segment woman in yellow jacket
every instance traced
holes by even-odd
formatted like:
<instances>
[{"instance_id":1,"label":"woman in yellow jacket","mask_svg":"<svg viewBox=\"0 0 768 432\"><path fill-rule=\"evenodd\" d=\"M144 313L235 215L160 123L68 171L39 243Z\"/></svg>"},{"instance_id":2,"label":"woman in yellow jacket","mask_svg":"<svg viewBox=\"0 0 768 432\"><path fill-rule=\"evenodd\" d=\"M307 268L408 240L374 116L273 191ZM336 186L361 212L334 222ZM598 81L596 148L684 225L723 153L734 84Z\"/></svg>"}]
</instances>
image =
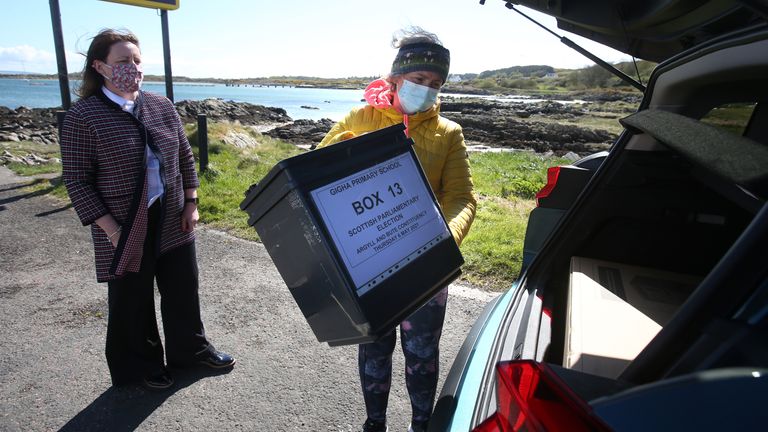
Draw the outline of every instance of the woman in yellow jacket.
<instances>
[{"instance_id":1,"label":"woman in yellow jacket","mask_svg":"<svg viewBox=\"0 0 768 432\"><path fill-rule=\"evenodd\" d=\"M365 98L369 105L354 109L341 121L333 127L318 146L323 147L352 137L399 123L405 123L407 133L415 142L414 148L455 240L459 245L466 235L474 218L476 205L465 142L460 125L441 116L437 96L448 75L450 55L435 35L418 28L403 31L402 38L393 40L393 46L399 49L388 77L373 82L366 88ZM433 408L438 378L438 346L444 320L447 297L447 287L400 324L401 342L406 362L406 381L412 408L411 431L419 432L426 429ZM386 411L391 379L392 355L396 342L394 330L376 342L359 345L359 371L367 415L363 428L364 432L386 431Z\"/></svg>"}]
</instances>

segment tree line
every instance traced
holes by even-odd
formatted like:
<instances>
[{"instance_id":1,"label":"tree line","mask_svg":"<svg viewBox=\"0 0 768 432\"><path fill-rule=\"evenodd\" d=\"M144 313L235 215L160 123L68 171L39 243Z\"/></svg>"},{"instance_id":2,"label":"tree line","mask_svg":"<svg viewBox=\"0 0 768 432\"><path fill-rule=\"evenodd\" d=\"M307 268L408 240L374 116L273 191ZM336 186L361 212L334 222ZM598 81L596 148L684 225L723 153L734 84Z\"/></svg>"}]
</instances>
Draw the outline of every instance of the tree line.
<instances>
[{"instance_id":1,"label":"tree line","mask_svg":"<svg viewBox=\"0 0 768 432\"><path fill-rule=\"evenodd\" d=\"M530 90L549 91L601 89L632 90L631 86L603 68L597 65L590 66L580 69L556 69L550 66L542 65L531 65L527 66L518 66L482 72L478 74L459 74L452 76L449 80L453 88L475 88L493 92L512 90ZM641 60L636 62L624 62L613 65L626 74L642 82L647 82L656 64L651 62Z\"/></svg>"}]
</instances>

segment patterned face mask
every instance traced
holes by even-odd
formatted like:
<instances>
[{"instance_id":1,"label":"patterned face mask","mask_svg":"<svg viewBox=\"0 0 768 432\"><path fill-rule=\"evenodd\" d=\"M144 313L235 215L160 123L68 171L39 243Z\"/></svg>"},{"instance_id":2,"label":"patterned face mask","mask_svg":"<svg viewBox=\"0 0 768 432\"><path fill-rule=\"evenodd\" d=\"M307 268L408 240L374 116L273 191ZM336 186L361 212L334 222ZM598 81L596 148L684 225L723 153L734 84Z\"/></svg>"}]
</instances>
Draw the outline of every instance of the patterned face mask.
<instances>
[{"instance_id":1,"label":"patterned face mask","mask_svg":"<svg viewBox=\"0 0 768 432\"><path fill-rule=\"evenodd\" d=\"M105 65L112 70L112 76L111 78L103 76L109 81L120 91L126 93L132 93L138 91L141 86L143 78L143 73L135 63L121 63L111 66L105 63Z\"/></svg>"},{"instance_id":2,"label":"patterned face mask","mask_svg":"<svg viewBox=\"0 0 768 432\"><path fill-rule=\"evenodd\" d=\"M439 90L430 87L417 84L404 79L397 93L400 105L405 114L412 114L426 110L436 103Z\"/></svg>"}]
</instances>

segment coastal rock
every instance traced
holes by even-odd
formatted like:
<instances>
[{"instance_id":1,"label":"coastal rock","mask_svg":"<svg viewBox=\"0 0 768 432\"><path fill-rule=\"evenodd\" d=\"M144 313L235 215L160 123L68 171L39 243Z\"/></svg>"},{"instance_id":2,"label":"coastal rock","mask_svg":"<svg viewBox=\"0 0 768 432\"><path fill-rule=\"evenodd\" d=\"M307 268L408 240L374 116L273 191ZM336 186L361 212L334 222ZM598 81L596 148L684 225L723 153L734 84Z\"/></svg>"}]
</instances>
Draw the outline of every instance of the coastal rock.
<instances>
[{"instance_id":1,"label":"coastal rock","mask_svg":"<svg viewBox=\"0 0 768 432\"><path fill-rule=\"evenodd\" d=\"M484 89L477 88L454 83L448 83L443 89L444 92L449 93L474 94L472 95L489 95L493 94L491 91Z\"/></svg>"},{"instance_id":2,"label":"coastal rock","mask_svg":"<svg viewBox=\"0 0 768 432\"><path fill-rule=\"evenodd\" d=\"M36 154L32 153L20 157L13 154L6 150L0 156L0 164L13 163L19 163L31 166L36 165L52 163L60 163L60 159L56 158L47 159Z\"/></svg>"},{"instance_id":3,"label":"coastal rock","mask_svg":"<svg viewBox=\"0 0 768 432\"><path fill-rule=\"evenodd\" d=\"M485 145L489 147L537 151L541 153L551 151L561 156L571 152L578 155L588 154L609 148L617 136L604 130L588 128L558 121L578 119L595 111L606 112L606 107L598 101L582 104L565 104L549 100L535 103L529 102L503 102L492 99L444 97L441 103L441 114L462 126L468 145ZM218 99L207 99L199 101L182 101L175 104L184 123L197 123L197 114L205 114L211 122L234 121L248 126L265 128L277 125L263 134L295 144L312 148L318 144L336 122L329 119L292 121L284 109ZM56 125L56 108L34 109L23 107L14 110L0 106L0 141L32 141L52 145L58 143L58 133ZM256 146L250 136L230 136L234 146ZM618 100L632 99L632 94L606 93L596 97L600 99L623 98ZM586 94L579 96L585 100L589 98ZM624 115L618 111L615 116Z\"/></svg>"},{"instance_id":4,"label":"coastal rock","mask_svg":"<svg viewBox=\"0 0 768 432\"><path fill-rule=\"evenodd\" d=\"M493 100L453 98L445 98L441 104L441 115L457 122L462 126L468 145L521 150L530 150L542 153L550 151L561 156L571 152L571 157L608 149L617 136L608 132L570 125L560 124L551 120L573 119L587 114L579 105L545 101L536 103L512 102L501 102ZM319 143L335 123L327 118L319 121L301 120L269 130L264 134L298 145L308 145L312 148Z\"/></svg>"},{"instance_id":5,"label":"coastal rock","mask_svg":"<svg viewBox=\"0 0 768 432\"><path fill-rule=\"evenodd\" d=\"M606 131L556 123L551 121L576 118L586 114L579 105L546 101L534 103L449 99L441 103L441 111L444 116L456 122L462 126L465 138L470 145L485 145L518 149L527 149L542 153L550 151L561 156L571 151L575 154L588 154L609 148L616 136Z\"/></svg>"},{"instance_id":6,"label":"coastal rock","mask_svg":"<svg viewBox=\"0 0 768 432\"><path fill-rule=\"evenodd\" d=\"M615 102L619 101L628 103L638 105L642 99L643 94L636 92L603 91L585 91L583 92L574 92L570 95L575 99L580 99L585 101L598 102Z\"/></svg>"},{"instance_id":7,"label":"coastal rock","mask_svg":"<svg viewBox=\"0 0 768 432\"><path fill-rule=\"evenodd\" d=\"M177 103L176 107L183 122L188 123L197 123L197 114L206 114L209 121L236 121L246 125L256 125L292 122L284 109L218 99L207 99L200 101L182 101ZM61 108L30 108L22 106L16 109L0 106L0 142L7 142L30 141L50 145L58 145L57 111Z\"/></svg>"},{"instance_id":8,"label":"coastal rock","mask_svg":"<svg viewBox=\"0 0 768 432\"><path fill-rule=\"evenodd\" d=\"M577 154L573 152L569 152L562 156L562 157L572 162L575 162L579 160L580 158L581 157Z\"/></svg>"},{"instance_id":9,"label":"coastal rock","mask_svg":"<svg viewBox=\"0 0 768 432\"><path fill-rule=\"evenodd\" d=\"M31 141L44 144L58 144L58 134L56 116L57 108L30 108L22 106L14 110L6 107L0 107L0 142L4 142L11 141L15 142L22 141Z\"/></svg>"},{"instance_id":10,"label":"coastal rock","mask_svg":"<svg viewBox=\"0 0 768 432\"><path fill-rule=\"evenodd\" d=\"M6 141L19 142L20 140L17 134L12 132L10 133L6 133L0 132L0 141Z\"/></svg>"},{"instance_id":11,"label":"coastal rock","mask_svg":"<svg viewBox=\"0 0 768 432\"><path fill-rule=\"evenodd\" d=\"M278 127L266 132L266 135L299 145L309 145L312 149L320 142L335 123L333 120L325 118L317 121L313 120L300 119L290 124Z\"/></svg>"},{"instance_id":12,"label":"coastal rock","mask_svg":"<svg viewBox=\"0 0 768 432\"><path fill-rule=\"evenodd\" d=\"M176 108L184 123L196 123L198 114L205 114L210 121L237 121L245 125L252 125L271 122L289 122L292 120L283 108L269 107L242 102L227 101L217 98L210 98L205 100L195 101L186 100L176 103Z\"/></svg>"},{"instance_id":13,"label":"coastal rock","mask_svg":"<svg viewBox=\"0 0 768 432\"><path fill-rule=\"evenodd\" d=\"M247 134L231 131L223 137L223 141L227 144L231 145L238 148L250 148L257 147L260 143L255 139Z\"/></svg>"}]
</instances>

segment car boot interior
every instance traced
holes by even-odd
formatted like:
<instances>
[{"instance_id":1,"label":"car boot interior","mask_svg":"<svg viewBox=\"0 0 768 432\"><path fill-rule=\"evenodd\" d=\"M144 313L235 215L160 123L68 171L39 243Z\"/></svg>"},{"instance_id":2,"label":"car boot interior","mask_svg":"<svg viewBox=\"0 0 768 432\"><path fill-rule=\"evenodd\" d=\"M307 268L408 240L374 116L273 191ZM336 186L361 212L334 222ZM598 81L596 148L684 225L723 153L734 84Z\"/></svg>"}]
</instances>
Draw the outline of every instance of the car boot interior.
<instances>
[{"instance_id":1,"label":"car boot interior","mask_svg":"<svg viewBox=\"0 0 768 432\"><path fill-rule=\"evenodd\" d=\"M766 240L762 221L768 190L768 59L759 53L768 52L765 27L743 31L741 36L712 41L701 49L660 65L652 78L641 111L625 120L625 131L582 195L560 224L524 276L524 285L534 288L541 303L542 317L536 342L536 357L551 363L580 369L585 361L568 362L574 333L573 304L574 262L595 266L595 282L605 287L622 272L640 285L641 296L609 289L601 295L622 300L648 317L648 339L628 358L619 343L606 347L605 365L583 371L640 384L717 365L768 367L768 356L763 350L743 349L751 338L767 336L761 323L744 330L742 322L733 318L751 296L757 296L765 282L767 253L754 239ZM711 123L710 119L733 107L745 113L743 125ZM626 311L626 322L604 321L603 326L626 326L627 335L646 324L631 319ZM742 342L726 349L716 342L736 331L746 332ZM656 313L640 303L650 298L667 310L672 303L672 314ZM612 350L625 357L606 369ZM597 307L587 313L615 313ZM591 332L591 338L607 337L601 332ZM630 289L630 279L624 279L623 289ZM734 263L734 254L744 254Z\"/></svg>"}]
</instances>

